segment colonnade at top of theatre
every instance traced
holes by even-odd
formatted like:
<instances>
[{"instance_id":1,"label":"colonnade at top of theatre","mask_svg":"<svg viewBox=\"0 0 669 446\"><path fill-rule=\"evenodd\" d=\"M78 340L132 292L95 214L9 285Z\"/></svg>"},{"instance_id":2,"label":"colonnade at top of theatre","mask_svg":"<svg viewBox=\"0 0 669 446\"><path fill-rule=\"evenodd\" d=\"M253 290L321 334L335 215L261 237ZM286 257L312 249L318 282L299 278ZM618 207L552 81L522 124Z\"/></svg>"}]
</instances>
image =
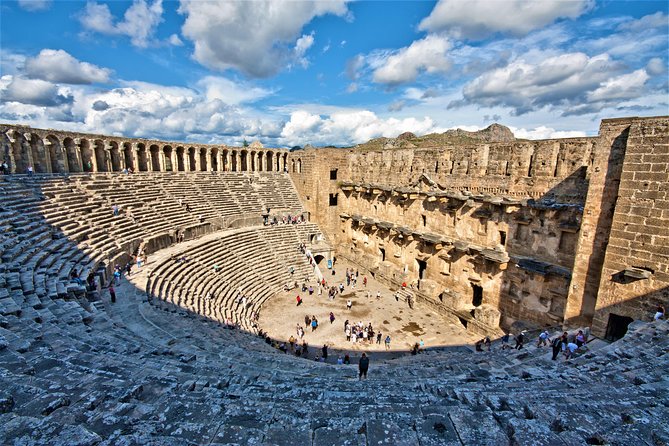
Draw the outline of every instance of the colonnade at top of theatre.
<instances>
[{"instance_id":1,"label":"colonnade at top of theatre","mask_svg":"<svg viewBox=\"0 0 669 446\"><path fill-rule=\"evenodd\" d=\"M81 134L65 134L43 130L38 133L32 129L21 131L10 126L0 126L2 137L2 149L0 159L7 163L12 173L26 173L31 165L35 173L121 172L125 169L131 169L136 172L186 172L209 171L250 172L283 172L287 170L287 161L288 151L284 149L265 149L257 143L248 147L238 148L223 146L199 145L143 140L132 140Z\"/></svg>"}]
</instances>

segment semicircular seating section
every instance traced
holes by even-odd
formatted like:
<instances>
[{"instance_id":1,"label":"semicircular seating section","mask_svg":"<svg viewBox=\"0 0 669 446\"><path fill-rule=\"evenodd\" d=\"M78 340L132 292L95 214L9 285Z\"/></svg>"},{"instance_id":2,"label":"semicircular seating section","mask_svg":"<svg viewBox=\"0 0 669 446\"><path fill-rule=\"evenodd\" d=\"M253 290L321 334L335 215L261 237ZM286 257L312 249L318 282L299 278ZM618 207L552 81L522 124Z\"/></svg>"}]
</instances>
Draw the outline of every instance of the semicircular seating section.
<instances>
[{"instance_id":1,"label":"semicircular seating section","mask_svg":"<svg viewBox=\"0 0 669 446\"><path fill-rule=\"evenodd\" d=\"M285 225L245 228L226 232L215 238L174 254L151 269L147 292L149 296L221 322L227 321L235 323L246 329L253 330L253 315L258 314L263 303L289 285L314 282L314 269L299 248L300 243L307 244L313 235L319 235L320 231L316 225L307 223L298 225Z\"/></svg>"}]
</instances>

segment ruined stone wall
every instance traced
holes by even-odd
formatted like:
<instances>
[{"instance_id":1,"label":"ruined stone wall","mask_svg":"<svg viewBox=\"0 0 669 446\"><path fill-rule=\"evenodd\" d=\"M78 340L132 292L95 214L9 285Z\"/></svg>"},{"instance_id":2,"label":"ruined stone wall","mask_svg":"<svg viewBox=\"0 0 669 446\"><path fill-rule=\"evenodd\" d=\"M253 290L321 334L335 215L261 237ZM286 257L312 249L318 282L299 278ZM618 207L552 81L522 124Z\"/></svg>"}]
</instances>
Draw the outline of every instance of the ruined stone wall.
<instances>
[{"instance_id":1,"label":"ruined stone wall","mask_svg":"<svg viewBox=\"0 0 669 446\"><path fill-rule=\"evenodd\" d=\"M575 139L539 141L519 141L511 143L495 143L458 146L435 147L430 149L399 149L368 151L353 151L348 158L349 180L358 183L384 184L392 186L403 186L414 183L424 174L444 187L474 192L519 197L539 198L559 197L562 202L583 202L587 186L584 180L584 170L588 167L593 138L577 138Z\"/></svg>"},{"instance_id":2,"label":"ruined stone wall","mask_svg":"<svg viewBox=\"0 0 669 446\"><path fill-rule=\"evenodd\" d=\"M608 121L607 126L624 126L626 134L626 149L608 243L601 273L592 331L601 336L606 336L610 314L628 317L637 320L651 320L659 303L667 307L669 301L669 118L653 118L640 120Z\"/></svg>"},{"instance_id":3,"label":"ruined stone wall","mask_svg":"<svg viewBox=\"0 0 669 446\"><path fill-rule=\"evenodd\" d=\"M643 218L667 218L658 197L666 192L666 165L661 165L669 150L659 135L667 117L602 121L599 137L558 140L471 144L430 148L373 150L343 149L310 149L290 153L290 160L301 159L301 170L290 173L313 219L329 234L339 253L367 267L393 284L414 283L418 297L478 328L500 324L506 328L521 320L539 325L590 324L597 310L596 331L601 335L607 323L597 320L607 317L603 307L617 301L616 311L638 318L658 301L658 289L666 286L667 259L657 257L665 248L657 244L665 241L660 225L642 232L628 226L626 237L637 237L645 242L649 258L639 257L639 266L654 270L653 279L637 285L622 285L608 280L612 270L625 268L604 266L605 258L632 255L619 249L614 220L621 176L625 179L623 164L642 163L631 148L653 142L653 152L642 153L654 166L637 166L639 178L655 180L646 200L654 199L657 209L645 208ZM644 182L627 187L645 190ZM330 172L337 170L336 180L330 180ZM644 291L649 299L635 299ZM635 296L629 303L621 304L628 296ZM651 137L647 129L657 127ZM631 131L643 136L628 137ZM612 297L609 288L617 287Z\"/></svg>"},{"instance_id":4,"label":"ruined stone wall","mask_svg":"<svg viewBox=\"0 0 669 446\"><path fill-rule=\"evenodd\" d=\"M238 148L221 145L209 145L119 137L42 129L14 125L0 124L0 160L7 163L12 174L25 174L30 166L37 173L120 172L128 168L138 172L197 171L274 171L281 172L286 168L287 149L266 149L256 142L245 148Z\"/></svg>"}]
</instances>

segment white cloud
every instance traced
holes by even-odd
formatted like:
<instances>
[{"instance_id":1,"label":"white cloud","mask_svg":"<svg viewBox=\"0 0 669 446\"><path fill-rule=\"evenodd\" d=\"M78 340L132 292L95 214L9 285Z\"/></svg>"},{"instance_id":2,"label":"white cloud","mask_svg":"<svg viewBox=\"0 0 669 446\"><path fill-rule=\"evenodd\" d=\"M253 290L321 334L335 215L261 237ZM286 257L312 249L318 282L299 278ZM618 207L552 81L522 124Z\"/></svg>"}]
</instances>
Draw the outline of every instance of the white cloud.
<instances>
[{"instance_id":1,"label":"white cloud","mask_svg":"<svg viewBox=\"0 0 669 446\"><path fill-rule=\"evenodd\" d=\"M195 47L194 58L206 67L218 70L236 69L250 76L257 77L270 77L290 64L296 53L296 45L303 27L315 17L328 14L343 16L347 13L346 0L338 0L311 2L297 2L286 0L262 1L242 1L238 2L181 0L179 12L186 16L181 35L193 42ZM309 42L305 40L302 47Z\"/></svg>"},{"instance_id":2,"label":"white cloud","mask_svg":"<svg viewBox=\"0 0 669 446\"><path fill-rule=\"evenodd\" d=\"M419 73L424 72L431 74L448 72L451 65L446 55L451 46L450 42L445 38L437 35L428 35L423 39L415 41L409 46L401 49L389 55L383 55L371 56L370 64L374 65L373 82L395 85L415 80Z\"/></svg>"},{"instance_id":3,"label":"white cloud","mask_svg":"<svg viewBox=\"0 0 669 446\"><path fill-rule=\"evenodd\" d=\"M479 39L498 32L516 35L524 35L531 31L547 25L560 18L574 19L589 9L593 4L593 0L577 0L571 1L549 0L534 1L520 0L471 0L467 1L453 0L440 0L428 17L421 21L418 29L433 32L445 32L457 38L466 38Z\"/></svg>"},{"instance_id":4,"label":"white cloud","mask_svg":"<svg viewBox=\"0 0 669 446\"><path fill-rule=\"evenodd\" d=\"M169 37L168 41L171 45L176 46L183 46L183 42L177 34L173 34Z\"/></svg>"},{"instance_id":5,"label":"white cloud","mask_svg":"<svg viewBox=\"0 0 669 446\"><path fill-rule=\"evenodd\" d=\"M411 117L402 119L392 118L382 119L370 110L360 110L340 111L324 116L303 110L298 110L291 113L290 119L284 126L281 132L281 140L288 146L311 144L318 145L350 145L367 141L380 136L395 137L401 133L407 131L418 134L423 134L435 131L435 124L429 117L425 117L421 120Z\"/></svg>"},{"instance_id":6,"label":"white cloud","mask_svg":"<svg viewBox=\"0 0 669 446\"><path fill-rule=\"evenodd\" d=\"M163 21L162 17L163 11L162 0L155 0L150 5L144 0L134 0L131 6L125 11L123 20L114 25L114 18L106 4L99 4L94 1L89 1L79 18L82 25L88 30L108 35L124 35L129 37L133 45L142 48L146 47L153 43L153 37L159 24Z\"/></svg>"},{"instance_id":7,"label":"white cloud","mask_svg":"<svg viewBox=\"0 0 669 446\"><path fill-rule=\"evenodd\" d=\"M18 4L22 9L33 12L38 11L43 11L49 9L51 5L51 0L18 0Z\"/></svg>"},{"instance_id":8,"label":"white cloud","mask_svg":"<svg viewBox=\"0 0 669 446\"><path fill-rule=\"evenodd\" d=\"M197 85L204 94L205 98L209 101L220 100L227 104L234 105L242 103L247 103L256 101L272 94L272 91L242 83L236 83L226 78L214 76L207 76L198 81Z\"/></svg>"},{"instance_id":9,"label":"white cloud","mask_svg":"<svg viewBox=\"0 0 669 446\"><path fill-rule=\"evenodd\" d=\"M669 25L669 18L663 11L659 11L653 14L644 16L639 19L624 22L620 24L619 29L638 32L639 31L644 31L650 28L661 28L666 30Z\"/></svg>"},{"instance_id":10,"label":"white cloud","mask_svg":"<svg viewBox=\"0 0 669 446\"><path fill-rule=\"evenodd\" d=\"M564 115L598 111L621 97L630 98L641 93L643 85L648 78L643 70L616 78L623 67L620 63L611 60L607 53L591 57L581 53L568 53L535 61L536 54L527 55L522 59L516 60L505 67L490 71L476 78L464 86L463 91L464 100L451 104L456 107L465 104L476 104L482 106L503 106L512 108L514 114L519 115L545 107L560 108ZM628 89L622 86L621 82L631 82ZM532 64L526 60L534 60Z\"/></svg>"},{"instance_id":11,"label":"white cloud","mask_svg":"<svg viewBox=\"0 0 669 446\"><path fill-rule=\"evenodd\" d=\"M36 57L27 59L25 63L25 69L28 76L34 78L57 83L76 84L103 83L108 82L111 70L104 68L85 62L81 62L63 50L43 49Z\"/></svg>"},{"instance_id":12,"label":"white cloud","mask_svg":"<svg viewBox=\"0 0 669 446\"><path fill-rule=\"evenodd\" d=\"M314 41L314 31L310 34L306 35L302 35L296 42L294 49L295 57L298 63L305 69L309 64L309 62L305 55L308 49L313 45Z\"/></svg>"},{"instance_id":13,"label":"white cloud","mask_svg":"<svg viewBox=\"0 0 669 446\"><path fill-rule=\"evenodd\" d=\"M651 75L659 75L664 73L667 69L666 63L662 61L662 59L656 57L649 60L646 66L646 71Z\"/></svg>"},{"instance_id":14,"label":"white cloud","mask_svg":"<svg viewBox=\"0 0 669 446\"><path fill-rule=\"evenodd\" d=\"M510 129L516 138L523 139L532 139L530 140L545 139L566 138L583 137L587 135L582 131L558 131L551 127L541 126L532 129L518 128L510 126Z\"/></svg>"},{"instance_id":15,"label":"white cloud","mask_svg":"<svg viewBox=\"0 0 669 446\"><path fill-rule=\"evenodd\" d=\"M107 5L105 4L99 4L94 1L88 1L84 10L79 16L79 20L83 27L89 30L105 34L116 34L117 31L113 23L114 19Z\"/></svg>"},{"instance_id":16,"label":"white cloud","mask_svg":"<svg viewBox=\"0 0 669 446\"><path fill-rule=\"evenodd\" d=\"M2 78L2 88L0 91L3 102L15 102L32 105L47 107L60 105L71 102L72 98L67 94L66 90L61 89L53 83L38 79L27 79L15 76L7 75Z\"/></svg>"},{"instance_id":17,"label":"white cloud","mask_svg":"<svg viewBox=\"0 0 669 446\"><path fill-rule=\"evenodd\" d=\"M641 69L633 72L609 79L604 82L596 89L587 94L587 98L589 102L605 102L615 100L620 100L633 99L641 95L645 84L649 77L645 70Z\"/></svg>"}]
</instances>

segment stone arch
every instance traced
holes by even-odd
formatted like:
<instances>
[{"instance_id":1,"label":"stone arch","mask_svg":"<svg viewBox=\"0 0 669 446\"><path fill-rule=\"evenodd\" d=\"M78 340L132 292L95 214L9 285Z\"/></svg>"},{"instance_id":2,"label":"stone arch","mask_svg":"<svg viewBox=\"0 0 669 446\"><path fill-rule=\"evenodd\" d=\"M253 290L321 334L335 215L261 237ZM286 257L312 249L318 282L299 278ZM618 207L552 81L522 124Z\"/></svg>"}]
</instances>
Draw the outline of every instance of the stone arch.
<instances>
[{"instance_id":1,"label":"stone arch","mask_svg":"<svg viewBox=\"0 0 669 446\"><path fill-rule=\"evenodd\" d=\"M137 171L144 172L148 171L148 158L147 151L146 147L144 143L137 143L137 164L138 162Z\"/></svg>"},{"instance_id":2,"label":"stone arch","mask_svg":"<svg viewBox=\"0 0 669 446\"><path fill-rule=\"evenodd\" d=\"M213 171L217 171L219 170L218 161L219 149L217 148L211 148L210 158L209 161L209 165L211 166L210 170Z\"/></svg>"},{"instance_id":3,"label":"stone arch","mask_svg":"<svg viewBox=\"0 0 669 446\"><path fill-rule=\"evenodd\" d=\"M37 134L33 133L30 138L30 148L32 157L33 169L35 173L45 173L49 172L50 166L50 162L48 162L47 150L45 146L42 138Z\"/></svg>"},{"instance_id":4,"label":"stone arch","mask_svg":"<svg viewBox=\"0 0 669 446\"><path fill-rule=\"evenodd\" d=\"M150 162L151 171L156 172L161 172L160 159L160 149L158 145L154 144L149 146Z\"/></svg>"},{"instance_id":5,"label":"stone arch","mask_svg":"<svg viewBox=\"0 0 669 446\"><path fill-rule=\"evenodd\" d=\"M188 168L187 170L192 172L196 170L196 149L193 147L189 147L188 150Z\"/></svg>"},{"instance_id":6,"label":"stone arch","mask_svg":"<svg viewBox=\"0 0 669 446\"><path fill-rule=\"evenodd\" d=\"M185 149L181 146L176 147L177 171L185 171L184 155Z\"/></svg>"},{"instance_id":7,"label":"stone arch","mask_svg":"<svg viewBox=\"0 0 669 446\"><path fill-rule=\"evenodd\" d=\"M257 159L258 157L257 164L257 171L264 171L263 165L264 155L265 152L260 151L260 152L257 153Z\"/></svg>"},{"instance_id":8,"label":"stone arch","mask_svg":"<svg viewBox=\"0 0 669 446\"><path fill-rule=\"evenodd\" d=\"M164 170L167 172L171 172L176 170L173 164L173 157L174 149L169 145L167 145L162 148L162 156L164 160Z\"/></svg>"},{"instance_id":9,"label":"stone arch","mask_svg":"<svg viewBox=\"0 0 669 446\"><path fill-rule=\"evenodd\" d=\"M200 148L199 150L200 170L201 171L207 171L207 149L205 148Z\"/></svg>"},{"instance_id":10,"label":"stone arch","mask_svg":"<svg viewBox=\"0 0 669 446\"><path fill-rule=\"evenodd\" d=\"M47 135L45 139L48 149L51 168L51 173L64 173L68 171L68 165L66 156L64 152L64 147L62 147L60 141L56 136L52 135Z\"/></svg>"},{"instance_id":11,"label":"stone arch","mask_svg":"<svg viewBox=\"0 0 669 446\"><path fill-rule=\"evenodd\" d=\"M109 149L110 160L111 166L110 167L112 172L118 172L122 170L122 162L121 155L119 147L119 143L116 141L110 141L109 143L110 151Z\"/></svg>"},{"instance_id":12,"label":"stone arch","mask_svg":"<svg viewBox=\"0 0 669 446\"><path fill-rule=\"evenodd\" d=\"M81 138L79 143L82 163L84 173L85 172L94 172L94 167L93 163L94 155L93 151L90 146L90 141L86 140L88 139Z\"/></svg>"},{"instance_id":13,"label":"stone arch","mask_svg":"<svg viewBox=\"0 0 669 446\"><path fill-rule=\"evenodd\" d=\"M75 141L71 137L67 137L63 140L63 144L65 151L65 157L67 161L68 171L72 173L77 173L83 171L82 164L79 151L77 149Z\"/></svg>"},{"instance_id":14,"label":"stone arch","mask_svg":"<svg viewBox=\"0 0 669 446\"><path fill-rule=\"evenodd\" d=\"M302 163L301 158L298 158L297 163L297 173L302 173Z\"/></svg>"},{"instance_id":15,"label":"stone arch","mask_svg":"<svg viewBox=\"0 0 669 446\"><path fill-rule=\"evenodd\" d=\"M242 149L241 154L240 171L248 171L248 151Z\"/></svg>"},{"instance_id":16,"label":"stone arch","mask_svg":"<svg viewBox=\"0 0 669 446\"><path fill-rule=\"evenodd\" d=\"M122 144L123 148L123 156L125 164L125 168L128 169L133 169L135 168L133 160L133 152L132 143L128 142L125 142Z\"/></svg>"},{"instance_id":17,"label":"stone arch","mask_svg":"<svg viewBox=\"0 0 669 446\"><path fill-rule=\"evenodd\" d=\"M97 169L98 172L108 172L107 165L107 157L105 151L104 142L100 140L93 140L93 148Z\"/></svg>"},{"instance_id":18,"label":"stone arch","mask_svg":"<svg viewBox=\"0 0 669 446\"><path fill-rule=\"evenodd\" d=\"M234 150L232 151L231 166L231 171L236 172L237 172L239 168L238 163L238 152Z\"/></svg>"},{"instance_id":19,"label":"stone arch","mask_svg":"<svg viewBox=\"0 0 669 446\"><path fill-rule=\"evenodd\" d=\"M287 172L288 160L287 162L288 154L286 153L284 153L282 157L282 163L281 170Z\"/></svg>"},{"instance_id":20,"label":"stone arch","mask_svg":"<svg viewBox=\"0 0 669 446\"><path fill-rule=\"evenodd\" d=\"M296 173L296 161L293 159L291 159L291 169L292 173Z\"/></svg>"},{"instance_id":21,"label":"stone arch","mask_svg":"<svg viewBox=\"0 0 669 446\"><path fill-rule=\"evenodd\" d=\"M273 161L274 160L272 151L267 151L266 154L266 164L267 168L266 170L271 172L275 170L273 164L274 164Z\"/></svg>"},{"instance_id":22,"label":"stone arch","mask_svg":"<svg viewBox=\"0 0 669 446\"><path fill-rule=\"evenodd\" d=\"M221 170L224 171L228 171L230 170L229 161L229 151L225 148L222 152L222 163Z\"/></svg>"},{"instance_id":23,"label":"stone arch","mask_svg":"<svg viewBox=\"0 0 669 446\"><path fill-rule=\"evenodd\" d=\"M250 158L250 171L257 171L259 170L258 159L258 151L254 151L249 154Z\"/></svg>"}]
</instances>

